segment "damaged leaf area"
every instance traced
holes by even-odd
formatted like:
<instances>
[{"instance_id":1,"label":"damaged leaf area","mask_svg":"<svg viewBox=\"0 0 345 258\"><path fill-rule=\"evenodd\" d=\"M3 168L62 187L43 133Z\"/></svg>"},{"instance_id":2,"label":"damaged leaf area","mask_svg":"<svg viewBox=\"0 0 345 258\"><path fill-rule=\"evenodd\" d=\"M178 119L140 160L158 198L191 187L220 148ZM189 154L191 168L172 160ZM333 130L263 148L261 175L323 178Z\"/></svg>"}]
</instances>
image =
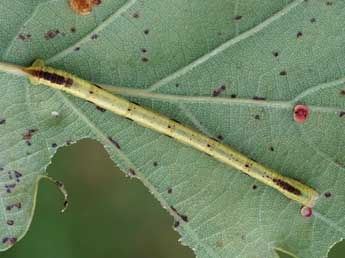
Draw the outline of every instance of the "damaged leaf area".
<instances>
[{"instance_id":1,"label":"damaged leaf area","mask_svg":"<svg viewBox=\"0 0 345 258\"><path fill-rule=\"evenodd\" d=\"M331 246L345 237L345 190L343 186L345 182L345 138L342 132L345 125L345 45L345 3L341 1L298 0L282 1L245 1L153 0L149 1L129 0L77 1L16 1L4 0L0 7L0 61L28 66L38 57L44 59L47 65L65 70L101 85L122 85L113 91L235 148L254 160L311 186L321 194L314 209L303 208L275 191L202 153L109 112L92 104L48 88L31 85L25 77L0 71L0 250L7 250L23 238L29 227L33 216L38 183L58 148L84 138L96 139L104 145L112 160L128 175L141 181L175 220L174 227L181 235L182 243L193 249L197 257L278 258L277 250L299 257L325 258ZM85 11L86 16L71 12L72 2L93 4L97 9Z\"/></svg>"}]
</instances>

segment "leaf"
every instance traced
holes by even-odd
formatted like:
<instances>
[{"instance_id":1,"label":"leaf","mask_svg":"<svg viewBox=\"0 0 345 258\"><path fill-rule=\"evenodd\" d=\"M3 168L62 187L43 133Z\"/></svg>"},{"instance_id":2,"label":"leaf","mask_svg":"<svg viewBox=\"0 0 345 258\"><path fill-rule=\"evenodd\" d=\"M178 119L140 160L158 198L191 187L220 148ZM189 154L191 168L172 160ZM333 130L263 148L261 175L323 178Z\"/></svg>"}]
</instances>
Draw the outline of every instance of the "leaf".
<instances>
[{"instance_id":1,"label":"leaf","mask_svg":"<svg viewBox=\"0 0 345 258\"><path fill-rule=\"evenodd\" d=\"M198 257L236 257L241 258L278 257L276 250L302 257L325 257L332 245L345 237L344 205L345 191L344 154L345 138L342 133L344 126L345 96L344 45L345 3L341 1L301 0L290 1L228 0L200 1L194 0L104 1L88 16L76 16L65 0L35 1L4 1L0 6L0 53L2 61L28 65L38 57L45 59L48 65L72 72L83 78L99 83L126 86L119 90L122 94L150 108L219 139L256 160L288 176L297 178L316 189L322 196L314 210L314 217L307 219L300 216L300 206L271 189L199 152L108 112L100 112L92 104L44 87L32 87L25 78L0 73L0 117L3 121L0 126L1 165L0 248L4 251L24 236L30 224L33 212L37 185L57 148L83 138L94 138L103 144L114 162L125 172L137 176L178 222L174 224L182 237L182 242L192 248ZM296 103L309 106L310 114L306 123L298 124L293 121L293 109ZM213 95L224 84L225 90Z\"/></svg>"}]
</instances>

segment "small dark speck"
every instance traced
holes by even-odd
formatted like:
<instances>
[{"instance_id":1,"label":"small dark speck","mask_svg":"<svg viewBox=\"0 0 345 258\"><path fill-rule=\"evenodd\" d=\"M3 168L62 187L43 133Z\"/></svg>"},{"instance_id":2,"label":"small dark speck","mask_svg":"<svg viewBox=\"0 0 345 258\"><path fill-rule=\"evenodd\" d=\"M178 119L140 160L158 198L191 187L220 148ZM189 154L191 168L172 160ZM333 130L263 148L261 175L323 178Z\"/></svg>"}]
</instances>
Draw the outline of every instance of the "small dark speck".
<instances>
[{"instance_id":1,"label":"small dark speck","mask_svg":"<svg viewBox=\"0 0 345 258\"><path fill-rule=\"evenodd\" d=\"M148 52L147 51L147 49L145 48L141 48L141 52L144 53Z\"/></svg>"},{"instance_id":2,"label":"small dark speck","mask_svg":"<svg viewBox=\"0 0 345 258\"><path fill-rule=\"evenodd\" d=\"M6 123L6 119L0 118L0 125L2 125Z\"/></svg>"},{"instance_id":3,"label":"small dark speck","mask_svg":"<svg viewBox=\"0 0 345 258\"><path fill-rule=\"evenodd\" d=\"M333 195L329 192L327 192L323 195L327 198L329 198Z\"/></svg>"},{"instance_id":4,"label":"small dark speck","mask_svg":"<svg viewBox=\"0 0 345 258\"><path fill-rule=\"evenodd\" d=\"M281 77L282 76L286 76L287 74L288 73L284 70L280 72Z\"/></svg>"},{"instance_id":5,"label":"small dark speck","mask_svg":"<svg viewBox=\"0 0 345 258\"><path fill-rule=\"evenodd\" d=\"M260 120L260 115L255 115L255 117L254 117L256 120Z\"/></svg>"},{"instance_id":6,"label":"small dark speck","mask_svg":"<svg viewBox=\"0 0 345 258\"><path fill-rule=\"evenodd\" d=\"M76 32L76 28L75 27L71 27L70 29L71 33L75 33Z\"/></svg>"},{"instance_id":7,"label":"small dark speck","mask_svg":"<svg viewBox=\"0 0 345 258\"><path fill-rule=\"evenodd\" d=\"M267 99L264 97L259 96L255 96L254 95L253 100L256 100L263 101Z\"/></svg>"},{"instance_id":8,"label":"small dark speck","mask_svg":"<svg viewBox=\"0 0 345 258\"><path fill-rule=\"evenodd\" d=\"M298 32L297 34L297 38L299 38L303 36L303 33L302 32Z\"/></svg>"},{"instance_id":9,"label":"small dark speck","mask_svg":"<svg viewBox=\"0 0 345 258\"><path fill-rule=\"evenodd\" d=\"M269 150L273 152L274 150L274 148L275 147L271 146L270 145Z\"/></svg>"},{"instance_id":10,"label":"small dark speck","mask_svg":"<svg viewBox=\"0 0 345 258\"><path fill-rule=\"evenodd\" d=\"M252 188L254 190L258 189L257 188L257 185L253 185Z\"/></svg>"},{"instance_id":11,"label":"small dark speck","mask_svg":"<svg viewBox=\"0 0 345 258\"><path fill-rule=\"evenodd\" d=\"M175 87L179 87L181 85L177 83L176 82Z\"/></svg>"},{"instance_id":12,"label":"small dark speck","mask_svg":"<svg viewBox=\"0 0 345 258\"><path fill-rule=\"evenodd\" d=\"M316 21L316 19L314 17L310 19L311 24L312 23L315 23Z\"/></svg>"},{"instance_id":13,"label":"small dark speck","mask_svg":"<svg viewBox=\"0 0 345 258\"><path fill-rule=\"evenodd\" d=\"M276 51L272 52L272 53L274 57L278 57L279 56L279 52Z\"/></svg>"},{"instance_id":14,"label":"small dark speck","mask_svg":"<svg viewBox=\"0 0 345 258\"><path fill-rule=\"evenodd\" d=\"M145 35L148 35L150 31L147 29L145 29L144 32Z\"/></svg>"},{"instance_id":15,"label":"small dark speck","mask_svg":"<svg viewBox=\"0 0 345 258\"><path fill-rule=\"evenodd\" d=\"M51 30L47 32L46 32L44 37L45 37L46 40L52 39L56 37L60 32L59 30Z\"/></svg>"},{"instance_id":16,"label":"small dark speck","mask_svg":"<svg viewBox=\"0 0 345 258\"><path fill-rule=\"evenodd\" d=\"M136 173L134 169L130 168L128 170L129 174L131 177L135 177L136 175Z\"/></svg>"},{"instance_id":17,"label":"small dark speck","mask_svg":"<svg viewBox=\"0 0 345 258\"><path fill-rule=\"evenodd\" d=\"M339 117L344 117L345 115L345 111L341 111L339 114Z\"/></svg>"},{"instance_id":18,"label":"small dark speck","mask_svg":"<svg viewBox=\"0 0 345 258\"><path fill-rule=\"evenodd\" d=\"M241 20L242 18L242 16L241 15L237 15L237 17L236 15L234 19L237 20Z\"/></svg>"},{"instance_id":19,"label":"small dark speck","mask_svg":"<svg viewBox=\"0 0 345 258\"><path fill-rule=\"evenodd\" d=\"M80 49L80 47L76 47L75 46L74 51L79 51Z\"/></svg>"},{"instance_id":20,"label":"small dark speck","mask_svg":"<svg viewBox=\"0 0 345 258\"><path fill-rule=\"evenodd\" d=\"M132 14L132 17L135 18L139 18L140 16L138 12L136 12Z\"/></svg>"},{"instance_id":21,"label":"small dark speck","mask_svg":"<svg viewBox=\"0 0 345 258\"><path fill-rule=\"evenodd\" d=\"M327 0L326 5L330 6L334 4L332 3L334 2L328 1Z\"/></svg>"},{"instance_id":22,"label":"small dark speck","mask_svg":"<svg viewBox=\"0 0 345 258\"><path fill-rule=\"evenodd\" d=\"M56 148L58 145L55 143L53 143L52 146L54 148Z\"/></svg>"},{"instance_id":23,"label":"small dark speck","mask_svg":"<svg viewBox=\"0 0 345 258\"><path fill-rule=\"evenodd\" d=\"M171 194L173 190L171 189L173 188L170 188L166 191L170 194Z\"/></svg>"},{"instance_id":24,"label":"small dark speck","mask_svg":"<svg viewBox=\"0 0 345 258\"><path fill-rule=\"evenodd\" d=\"M148 58L144 57L141 59L143 62L148 62L149 61Z\"/></svg>"},{"instance_id":25,"label":"small dark speck","mask_svg":"<svg viewBox=\"0 0 345 258\"><path fill-rule=\"evenodd\" d=\"M344 89L340 91L340 95L345 96L345 90Z\"/></svg>"},{"instance_id":26,"label":"small dark speck","mask_svg":"<svg viewBox=\"0 0 345 258\"><path fill-rule=\"evenodd\" d=\"M96 40L99 36L97 34L93 34L91 37L92 40Z\"/></svg>"},{"instance_id":27,"label":"small dark speck","mask_svg":"<svg viewBox=\"0 0 345 258\"><path fill-rule=\"evenodd\" d=\"M174 225L174 229L175 228L179 227L180 223L179 221L175 221Z\"/></svg>"},{"instance_id":28,"label":"small dark speck","mask_svg":"<svg viewBox=\"0 0 345 258\"><path fill-rule=\"evenodd\" d=\"M230 97L232 98L236 98L238 96L235 94L231 94Z\"/></svg>"},{"instance_id":29,"label":"small dark speck","mask_svg":"<svg viewBox=\"0 0 345 258\"><path fill-rule=\"evenodd\" d=\"M12 226L14 225L14 221L12 220L7 220L7 225Z\"/></svg>"},{"instance_id":30,"label":"small dark speck","mask_svg":"<svg viewBox=\"0 0 345 258\"><path fill-rule=\"evenodd\" d=\"M155 161L153 162L153 166L157 167L158 165L158 163L159 162Z\"/></svg>"},{"instance_id":31,"label":"small dark speck","mask_svg":"<svg viewBox=\"0 0 345 258\"><path fill-rule=\"evenodd\" d=\"M217 139L221 141L225 139L224 138L222 135L218 135L217 138Z\"/></svg>"},{"instance_id":32,"label":"small dark speck","mask_svg":"<svg viewBox=\"0 0 345 258\"><path fill-rule=\"evenodd\" d=\"M108 139L117 149L121 149L121 147L119 143L112 138L110 137L108 137Z\"/></svg>"}]
</instances>

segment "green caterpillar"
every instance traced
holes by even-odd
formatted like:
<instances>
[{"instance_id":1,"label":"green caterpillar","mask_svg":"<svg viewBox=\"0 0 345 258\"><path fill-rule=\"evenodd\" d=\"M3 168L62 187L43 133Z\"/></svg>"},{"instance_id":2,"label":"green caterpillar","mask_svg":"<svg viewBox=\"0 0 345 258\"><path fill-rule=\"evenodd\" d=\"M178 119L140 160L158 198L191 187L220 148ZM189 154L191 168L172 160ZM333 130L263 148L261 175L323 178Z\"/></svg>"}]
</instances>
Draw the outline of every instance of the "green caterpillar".
<instances>
[{"instance_id":1,"label":"green caterpillar","mask_svg":"<svg viewBox=\"0 0 345 258\"><path fill-rule=\"evenodd\" d=\"M32 66L27 68L22 68L22 71L28 75L30 82L34 85L40 84L63 91L93 103L120 116L125 117L145 127L166 135L173 138L182 143L192 147L211 156L217 160L222 162L248 175L277 190L290 199L310 208L314 207L319 195L314 189L294 179L285 177L262 165L250 159L242 154L223 144L181 124L166 117L154 112L113 94L94 84L84 80L74 75L64 71L45 66L43 60L36 60Z\"/></svg>"}]
</instances>

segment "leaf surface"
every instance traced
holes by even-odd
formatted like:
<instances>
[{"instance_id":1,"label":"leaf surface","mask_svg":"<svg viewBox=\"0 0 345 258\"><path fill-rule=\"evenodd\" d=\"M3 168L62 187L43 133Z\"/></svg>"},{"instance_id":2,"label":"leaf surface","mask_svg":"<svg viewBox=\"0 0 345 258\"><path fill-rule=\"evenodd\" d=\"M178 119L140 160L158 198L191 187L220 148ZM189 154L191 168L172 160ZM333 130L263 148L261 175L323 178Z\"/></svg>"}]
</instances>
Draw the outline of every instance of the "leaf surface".
<instances>
[{"instance_id":1,"label":"leaf surface","mask_svg":"<svg viewBox=\"0 0 345 258\"><path fill-rule=\"evenodd\" d=\"M322 195L310 219L302 218L299 204L288 200L277 192L195 150L110 113L97 110L94 105L45 87L34 87L24 78L0 72L0 168L0 250L6 250L23 237L30 224L33 214L37 184L58 147L86 138L96 139L104 145L112 160L126 173L134 173L174 217L183 243L191 247L198 257L276 258L278 250L300 257L324 258L330 247L345 236L344 204L345 198L345 165L343 128L345 124L345 44L345 5L343 1L300 0L290 1L248 0L244 1L228 0L201 1L195 0L128 0L105 0L87 16L76 16L65 0L35 1L3 0L0 6L0 60L28 66L37 58L44 58L48 65L66 70L86 79L100 84L121 85L121 94L145 106L190 126L235 148L254 159L288 176L296 178L315 188ZM293 121L293 108L297 103L309 106L310 114L306 123L298 124Z\"/></svg>"}]
</instances>

